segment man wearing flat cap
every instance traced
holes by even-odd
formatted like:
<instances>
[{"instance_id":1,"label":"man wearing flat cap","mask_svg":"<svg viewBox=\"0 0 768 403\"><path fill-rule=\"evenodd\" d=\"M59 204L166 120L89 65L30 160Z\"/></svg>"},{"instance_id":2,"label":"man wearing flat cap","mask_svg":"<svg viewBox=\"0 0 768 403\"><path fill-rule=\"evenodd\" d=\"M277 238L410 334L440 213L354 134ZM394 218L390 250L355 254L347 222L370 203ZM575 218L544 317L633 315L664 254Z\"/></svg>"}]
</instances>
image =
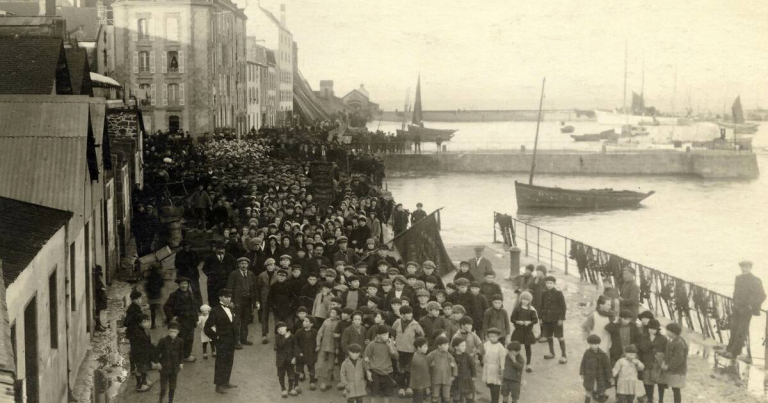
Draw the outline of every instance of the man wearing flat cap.
<instances>
[{"instance_id":1,"label":"man wearing flat cap","mask_svg":"<svg viewBox=\"0 0 768 403\"><path fill-rule=\"evenodd\" d=\"M333 256L331 260L334 262L342 261L346 264L350 265L354 265L358 263L359 259L358 255L352 249L348 248L348 238L345 236L341 236L337 239L338 245L338 250Z\"/></svg>"},{"instance_id":2,"label":"man wearing flat cap","mask_svg":"<svg viewBox=\"0 0 768 403\"><path fill-rule=\"evenodd\" d=\"M260 299L259 290L256 284L256 277L248 268L250 264L249 258L244 257L237 259L238 269L231 272L229 276L226 288L232 291L232 295L233 309L240 319L238 333L238 345L252 345L253 343L247 339L249 332L248 325L252 319L253 308L259 309Z\"/></svg>"},{"instance_id":3,"label":"man wearing flat cap","mask_svg":"<svg viewBox=\"0 0 768 403\"><path fill-rule=\"evenodd\" d=\"M411 224L412 226L419 221L427 217L426 213L423 209L423 205L420 201L416 206L417 208L411 215Z\"/></svg>"},{"instance_id":4,"label":"man wearing flat cap","mask_svg":"<svg viewBox=\"0 0 768 403\"><path fill-rule=\"evenodd\" d=\"M633 269L626 266L622 271L623 281L620 288L620 310L628 310L632 315L633 320L636 319L639 312L640 300L640 290L635 281L635 273Z\"/></svg>"},{"instance_id":5,"label":"man wearing flat cap","mask_svg":"<svg viewBox=\"0 0 768 403\"><path fill-rule=\"evenodd\" d=\"M470 267L469 271L475 279L480 279L484 278L486 273L493 270L493 265L488 259L483 257L484 247L482 246L478 246L474 248L475 257L468 259Z\"/></svg>"},{"instance_id":6,"label":"man wearing flat cap","mask_svg":"<svg viewBox=\"0 0 768 403\"><path fill-rule=\"evenodd\" d=\"M163 311L166 319L166 323L170 323L172 320L178 323L180 328L179 336L184 342L183 357L186 362L195 362L195 357L191 355L194 342L194 334L198 319L198 312L201 305L195 296L190 286L190 280L185 277L177 277L176 282L180 285L178 289L171 293L163 307Z\"/></svg>"},{"instance_id":7,"label":"man wearing flat cap","mask_svg":"<svg viewBox=\"0 0 768 403\"><path fill-rule=\"evenodd\" d=\"M230 378L234 360L235 347L238 339L237 330L237 323L239 319L231 307L232 291L226 288L222 288L218 294L219 303L212 309L206 322L203 330L205 335L209 337L216 347L216 357L214 373L214 381L217 393L226 394L228 389L238 387L230 383Z\"/></svg>"},{"instance_id":8,"label":"man wearing flat cap","mask_svg":"<svg viewBox=\"0 0 768 403\"><path fill-rule=\"evenodd\" d=\"M726 351L723 355L728 358L737 358L740 354L748 338L749 334L750 323L753 316L759 316L762 304L766 298L766 295L761 280L752 273L752 261L741 261L739 265L743 274L737 276L735 280L732 314L730 320L731 335Z\"/></svg>"}]
</instances>

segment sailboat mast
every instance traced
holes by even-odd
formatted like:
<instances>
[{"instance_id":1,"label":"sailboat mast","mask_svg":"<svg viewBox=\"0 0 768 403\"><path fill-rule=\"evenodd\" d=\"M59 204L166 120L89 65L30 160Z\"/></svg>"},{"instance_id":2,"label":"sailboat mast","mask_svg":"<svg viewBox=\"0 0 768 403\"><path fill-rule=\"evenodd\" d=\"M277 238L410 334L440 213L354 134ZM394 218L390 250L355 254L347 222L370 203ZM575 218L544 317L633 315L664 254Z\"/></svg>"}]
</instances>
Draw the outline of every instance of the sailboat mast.
<instances>
[{"instance_id":1,"label":"sailboat mast","mask_svg":"<svg viewBox=\"0 0 768 403\"><path fill-rule=\"evenodd\" d=\"M406 94L405 104L404 106L402 124L400 129L404 131L406 126L407 114L408 110L409 100L410 88L408 88Z\"/></svg>"},{"instance_id":2,"label":"sailboat mast","mask_svg":"<svg viewBox=\"0 0 768 403\"><path fill-rule=\"evenodd\" d=\"M623 114L627 114L626 102L627 90L627 67L628 43L625 39L625 44L624 77L623 99Z\"/></svg>"},{"instance_id":3,"label":"sailboat mast","mask_svg":"<svg viewBox=\"0 0 768 403\"><path fill-rule=\"evenodd\" d=\"M542 89L539 108L538 114L536 131L534 147L531 168L529 179L529 185L533 185L533 181L536 163L537 150L538 146L539 131L542 114L543 100L544 96L544 92L546 77L544 77L542 84Z\"/></svg>"}]
</instances>

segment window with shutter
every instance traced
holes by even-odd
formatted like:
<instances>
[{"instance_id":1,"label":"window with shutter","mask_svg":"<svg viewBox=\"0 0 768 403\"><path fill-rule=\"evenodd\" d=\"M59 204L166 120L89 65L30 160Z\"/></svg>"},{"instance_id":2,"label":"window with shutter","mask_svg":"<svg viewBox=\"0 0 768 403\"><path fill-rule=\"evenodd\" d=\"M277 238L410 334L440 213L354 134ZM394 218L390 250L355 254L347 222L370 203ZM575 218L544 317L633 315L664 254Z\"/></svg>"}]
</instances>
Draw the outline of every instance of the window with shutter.
<instances>
[{"instance_id":1,"label":"window with shutter","mask_svg":"<svg viewBox=\"0 0 768 403\"><path fill-rule=\"evenodd\" d=\"M151 94L150 98L151 104L152 106L156 106L156 84L151 84Z\"/></svg>"},{"instance_id":2,"label":"window with shutter","mask_svg":"<svg viewBox=\"0 0 768 403\"><path fill-rule=\"evenodd\" d=\"M134 24L136 30L134 36L136 40L149 40L149 22L147 18L142 18L137 20L135 26Z\"/></svg>"},{"instance_id":3,"label":"window with shutter","mask_svg":"<svg viewBox=\"0 0 768 403\"><path fill-rule=\"evenodd\" d=\"M149 54L149 67L150 73L154 74L155 72L155 53L154 51L150 51Z\"/></svg>"},{"instance_id":4,"label":"window with shutter","mask_svg":"<svg viewBox=\"0 0 768 403\"><path fill-rule=\"evenodd\" d=\"M179 73L184 73L185 69L185 64L184 51L179 51L178 54L178 69Z\"/></svg>"},{"instance_id":5,"label":"window with shutter","mask_svg":"<svg viewBox=\"0 0 768 403\"><path fill-rule=\"evenodd\" d=\"M178 94L179 105L185 106L185 84L183 83L178 85L179 89Z\"/></svg>"},{"instance_id":6,"label":"window with shutter","mask_svg":"<svg viewBox=\"0 0 768 403\"><path fill-rule=\"evenodd\" d=\"M163 105L166 106L168 105L168 86L167 84L163 84Z\"/></svg>"}]
</instances>

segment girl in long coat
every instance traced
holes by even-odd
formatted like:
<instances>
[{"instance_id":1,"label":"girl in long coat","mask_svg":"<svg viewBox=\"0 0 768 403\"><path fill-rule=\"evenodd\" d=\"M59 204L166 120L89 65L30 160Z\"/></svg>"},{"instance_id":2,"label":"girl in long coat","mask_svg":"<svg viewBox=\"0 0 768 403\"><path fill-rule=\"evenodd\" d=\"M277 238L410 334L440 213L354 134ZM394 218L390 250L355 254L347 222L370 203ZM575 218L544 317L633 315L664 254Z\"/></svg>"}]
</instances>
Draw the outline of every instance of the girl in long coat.
<instances>
[{"instance_id":1,"label":"girl in long coat","mask_svg":"<svg viewBox=\"0 0 768 403\"><path fill-rule=\"evenodd\" d=\"M655 385L658 385L658 391L659 401L663 400L665 386L661 378L661 367L664 361L667 343L667 338L659 333L660 325L657 319L651 319L646 327L648 333L642 335L638 341L637 346L639 353L639 357L645 368L642 373L642 377L647 397L649 401L653 401Z\"/></svg>"},{"instance_id":2,"label":"girl in long coat","mask_svg":"<svg viewBox=\"0 0 768 403\"><path fill-rule=\"evenodd\" d=\"M671 323L666 326L667 333L669 340L667 344L664 363L662 366L662 377L667 385L672 389L674 397L674 402L677 403L682 401L681 391L686 385L687 366L688 344L679 336L682 330L680 325L676 323Z\"/></svg>"},{"instance_id":3,"label":"girl in long coat","mask_svg":"<svg viewBox=\"0 0 768 403\"><path fill-rule=\"evenodd\" d=\"M580 375L583 380L583 386L585 390L587 399L593 398L599 402L603 402L608 399L604 392L612 385L613 377L611 363L607 353L601 350L599 346L601 342L600 336L594 335L590 335L587 340L589 347L584 354L580 368Z\"/></svg>"},{"instance_id":4,"label":"girl in long coat","mask_svg":"<svg viewBox=\"0 0 768 403\"><path fill-rule=\"evenodd\" d=\"M515 329L512 334L511 341L517 341L524 345L526 354L526 372L533 372L530 366L532 355L531 345L537 342L533 332L533 328L534 324L538 323L538 317L536 309L531 306L532 296L527 291L520 294L518 305L513 312L510 319Z\"/></svg>"}]
</instances>

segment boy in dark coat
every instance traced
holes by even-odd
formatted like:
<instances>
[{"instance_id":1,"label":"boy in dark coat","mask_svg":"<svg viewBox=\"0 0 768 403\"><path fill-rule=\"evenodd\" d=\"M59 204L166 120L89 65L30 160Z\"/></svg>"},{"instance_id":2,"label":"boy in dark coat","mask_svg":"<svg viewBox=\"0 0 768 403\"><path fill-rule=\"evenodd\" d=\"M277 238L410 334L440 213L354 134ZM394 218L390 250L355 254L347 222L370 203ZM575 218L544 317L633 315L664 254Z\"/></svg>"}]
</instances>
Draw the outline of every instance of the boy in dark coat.
<instances>
[{"instance_id":1,"label":"boy in dark coat","mask_svg":"<svg viewBox=\"0 0 768 403\"><path fill-rule=\"evenodd\" d=\"M317 360L316 344L317 332L314 326L314 319L311 317L305 317L302 322L302 327L296 333L295 338L297 358L296 366L296 370L299 380L305 380L304 366L308 367L310 386L310 390L316 390L315 364Z\"/></svg>"},{"instance_id":2,"label":"boy in dark coat","mask_svg":"<svg viewBox=\"0 0 768 403\"><path fill-rule=\"evenodd\" d=\"M147 374L151 367L151 363L154 358L154 348L148 330L151 325L149 316L145 314L141 314L139 318L140 327L132 326L126 330L126 337L131 341L131 364L136 367L136 378L137 382L136 391L140 392L144 392L149 390L152 384L147 381Z\"/></svg>"},{"instance_id":3,"label":"boy in dark coat","mask_svg":"<svg viewBox=\"0 0 768 403\"><path fill-rule=\"evenodd\" d=\"M502 294L501 286L495 282L496 276L495 272L491 270L486 272L484 276L485 281L480 284L480 294L486 297L487 300L490 301L493 295Z\"/></svg>"},{"instance_id":4,"label":"boy in dark coat","mask_svg":"<svg viewBox=\"0 0 768 403\"><path fill-rule=\"evenodd\" d=\"M169 403L173 402L177 381L177 377L183 366L183 356L184 342L178 337L179 333L179 325L175 322L171 322L168 327L168 335L160 340L157 347L157 354L158 368L160 372L160 381L161 385L160 396L160 403L164 401L166 390L168 390Z\"/></svg>"},{"instance_id":5,"label":"boy in dark coat","mask_svg":"<svg viewBox=\"0 0 768 403\"><path fill-rule=\"evenodd\" d=\"M307 281L302 287L298 297L299 297L299 304L309 310L311 310L314 304L314 300L318 293L320 293L321 286L318 282L318 275L315 273L308 273L307 276Z\"/></svg>"},{"instance_id":6,"label":"boy in dark coat","mask_svg":"<svg viewBox=\"0 0 768 403\"><path fill-rule=\"evenodd\" d=\"M520 352L521 348L521 344L515 341L511 341L506 346L508 351L505 360L505 365L502 378L501 394L503 403L507 403L509 397L511 397L511 403L518 403L521 388L523 372L525 366L525 360Z\"/></svg>"},{"instance_id":7,"label":"boy in dark coat","mask_svg":"<svg viewBox=\"0 0 768 403\"><path fill-rule=\"evenodd\" d=\"M123 325L126 329L126 337L129 341L131 345L131 348L129 356L131 372L135 372L136 368L134 355L136 350L131 336L140 329L141 316L143 315L142 310L140 305L142 294L141 292L134 290L130 294L131 303L126 310L126 314L123 320Z\"/></svg>"},{"instance_id":8,"label":"boy in dark coat","mask_svg":"<svg viewBox=\"0 0 768 403\"><path fill-rule=\"evenodd\" d=\"M548 343L550 353L544 356L545 359L551 359L555 358L554 343L554 337L558 338L561 352L561 357L559 362L563 364L567 363L566 348L564 338L563 325L566 315L566 305L563 293L555 288L556 278L552 276L549 276L544 279L547 290L543 292L541 300L541 312L540 317L542 322L541 326L542 336L546 338Z\"/></svg>"},{"instance_id":9,"label":"boy in dark coat","mask_svg":"<svg viewBox=\"0 0 768 403\"><path fill-rule=\"evenodd\" d=\"M270 288L268 298L268 307L273 313L276 322L285 322L290 328L292 320L291 315L293 314L292 307L291 289L290 286L286 280L288 274L286 270L279 270L276 275L277 277L277 282L271 285Z\"/></svg>"},{"instance_id":10,"label":"boy in dark coat","mask_svg":"<svg viewBox=\"0 0 768 403\"><path fill-rule=\"evenodd\" d=\"M298 383L295 376L294 366L296 363L296 344L286 323L279 322L275 325L277 332L275 344L276 358L276 364L278 372L278 377L281 388L281 394L284 398L289 395L294 396L298 396L297 385ZM285 379L286 374L288 379L288 390L286 390Z\"/></svg>"},{"instance_id":11,"label":"boy in dark coat","mask_svg":"<svg viewBox=\"0 0 768 403\"><path fill-rule=\"evenodd\" d=\"M481 286L479 282L472 282L470 286L470 293L472 300L470 306L464 308L468 308L468 314L477 325L474 330L478 334L482 334L483 328L483 321L485 312L490 306L489 300L484 295L480 293L481 289Z\"/></svg>"},{"instance_id":12,"label":"boy in dark coat","mask_svg":"<svg viewBox=\"0 0 768 403\"><path fill-rule=\"evenodd\" d=\"M583 385L585 392L585 403L590 403L593 398L598 402L605 402L608 397L605 392L613 383L612 366L608 355L599 348L601 341L600 337L596 335L591 335L586 339L590 347L585 351L580 368L580 375L583 381Z\"/></svg>"}]
</instances>

